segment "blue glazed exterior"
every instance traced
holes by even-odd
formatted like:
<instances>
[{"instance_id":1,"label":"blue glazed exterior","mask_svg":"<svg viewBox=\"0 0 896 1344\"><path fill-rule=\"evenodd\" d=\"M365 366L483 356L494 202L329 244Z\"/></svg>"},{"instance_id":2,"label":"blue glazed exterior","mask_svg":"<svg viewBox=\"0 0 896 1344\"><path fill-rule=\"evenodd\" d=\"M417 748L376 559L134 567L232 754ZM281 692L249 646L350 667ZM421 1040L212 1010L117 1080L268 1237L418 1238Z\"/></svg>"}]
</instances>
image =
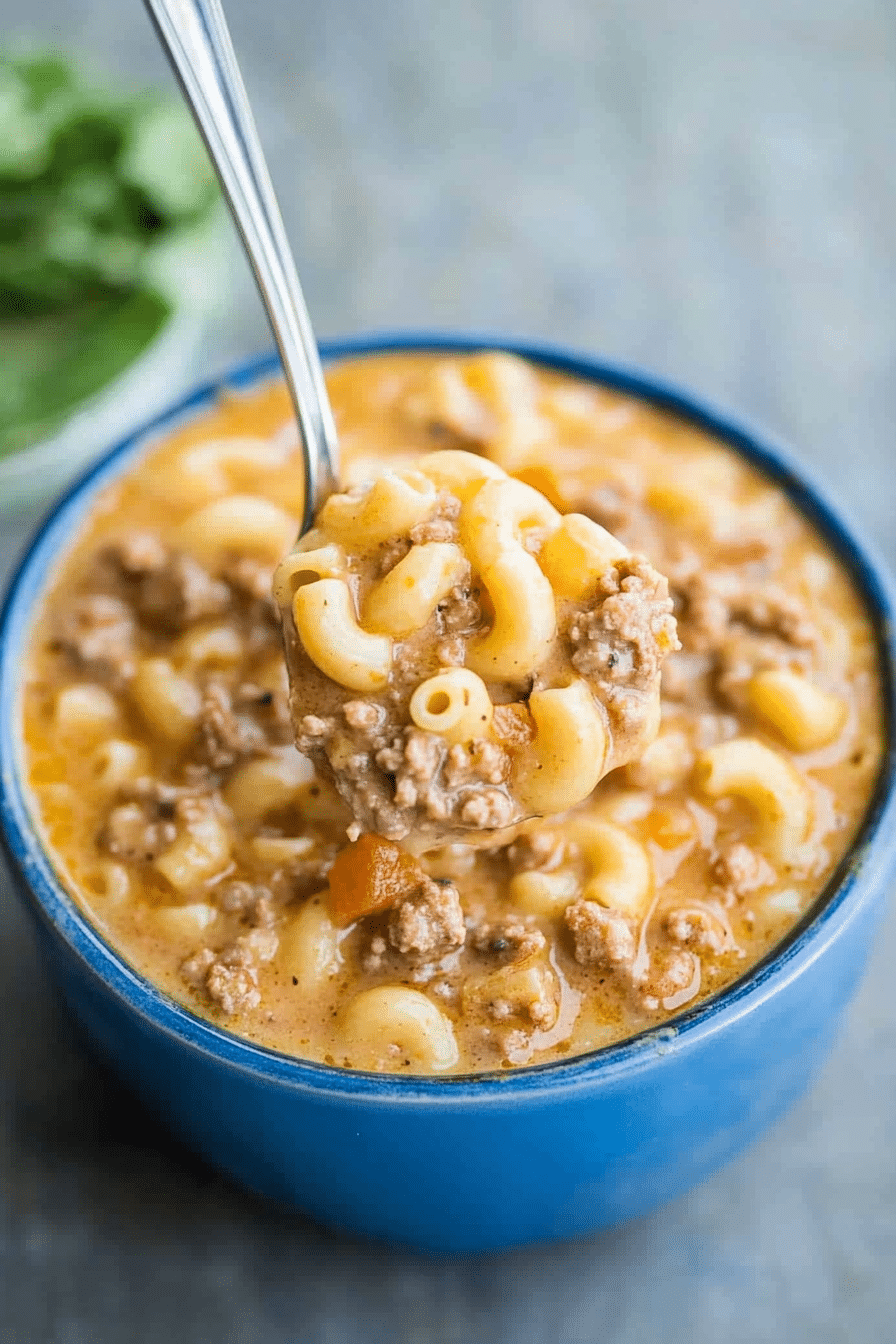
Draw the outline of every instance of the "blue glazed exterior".
<instances>
[{"instance_id":1,"label":"blue glazed exterior","mask_svg":"<svg viewBox=\"0 0 896 1344\"><path fill-rule=\"evenodd\" d=\"M10 590L0 632L0 829L16 880L33 914L52 970L88 1036L151 1110L208 1160L253 1190L296 1206L323 1223L429 1250L466 1252L583 1234L647 1211L687 1189L744 1148L801 1094L830 1047L840 1017L858 982L896 870L896 806L893 789L893 608L884 577L824 499L767 439L659 379L560 349L488 337L396 334L343 342L324 348L328 359L386 349L466 350L496 346L639 396L679 412L731 445L777 480L825 535L863 590L878 633L888 717L888 758L861 837L822 899L775 952L727 991L674 1020L665 1029L569 1062L467 1079L408 1079L338 1071L261 1050L192 1016L131 971L84 919L58 882L31 826L20 776L16 723L23 652L36 603L50 571L101 487L149 443L207 408L222 384L204 389L115 450L73 488L36 538ZM236 370L222 385L246 388L270 376L278 367L272 356Z\"/></svg>"}]
</instances>

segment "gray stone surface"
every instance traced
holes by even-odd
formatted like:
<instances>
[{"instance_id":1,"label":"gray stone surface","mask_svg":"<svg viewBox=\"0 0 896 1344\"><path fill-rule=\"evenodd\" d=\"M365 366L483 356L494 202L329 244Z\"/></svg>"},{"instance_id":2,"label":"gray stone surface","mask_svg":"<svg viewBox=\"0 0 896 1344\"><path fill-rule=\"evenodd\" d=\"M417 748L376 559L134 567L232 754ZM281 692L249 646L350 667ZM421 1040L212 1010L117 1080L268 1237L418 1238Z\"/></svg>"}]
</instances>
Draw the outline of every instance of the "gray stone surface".
<instances>
[{"instance_id":1,"label":"gray stone surface","mask_svg":"<svg viewBox=\"0 0 896 1344\"><path fill-rule=\"evenodd\" d=\"M229 0L228 7L319 332L326 334L413 323L502 329L562 339L661 369L770 424L822 475L892 562L896 320L896 78L896 28L891 1L602 0L430 0L393 4ZM0 934L0 1340L14 1344L277 1344L281 1341L617 1344L886 1344L896 1337L896 1059L892 994L896 923L888 922L837 1052L810 1096L756 1149L687 1198L639 1223L582 1243L444 1264L334 1238L247 1199L171 1144L82 1051L46 986L23 916L3 891ZM0 0L2 30L52 34L135 78L166 78L138 0ZM205 357L209 369L267 340L247 283L229 326ZM20 539L6 527L0 545L6 567Z\"/></svg>"}]
</instances>

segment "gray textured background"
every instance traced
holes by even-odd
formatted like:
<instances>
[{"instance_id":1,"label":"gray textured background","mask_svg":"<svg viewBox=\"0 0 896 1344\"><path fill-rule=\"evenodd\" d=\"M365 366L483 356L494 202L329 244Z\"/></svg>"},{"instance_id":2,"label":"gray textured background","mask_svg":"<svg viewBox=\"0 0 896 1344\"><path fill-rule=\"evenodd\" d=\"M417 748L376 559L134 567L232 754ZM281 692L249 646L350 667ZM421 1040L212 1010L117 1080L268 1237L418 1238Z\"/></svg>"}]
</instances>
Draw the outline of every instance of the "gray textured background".
<instances>
[{"instance_id":1,"label":"gray textured background","mask_svg":"<svg viewBox=\"0 0 896 1344\"><path fill-rule=\"evenodd\" d=\"M428 0L404 1L229 0L227 7L320 334L412 323L499 328L560 339L657 367L774 426L831 484L892 561L896 311L896 9L890 0ZM896 1052L892 985L896 924L889 921L838 1051L811 1095L755 1150L687 1198L639 1223L586 1242L447 1264L336 1239L248 1200L172 1145L83 1053L48 991L21 914L4 896L0 918L0 1336L4 1344L277 1344L281 1341L617 1344L889 1344L896 1336ZM143 79L167 77L138 0L0 0L0 30L40 32L78 43L111 68ZM268 340L237 255L242 297L205 361L211 368ZM0 544L0 569L8 566L20 536L7 528Z\"/></svg>"}]
</instances>

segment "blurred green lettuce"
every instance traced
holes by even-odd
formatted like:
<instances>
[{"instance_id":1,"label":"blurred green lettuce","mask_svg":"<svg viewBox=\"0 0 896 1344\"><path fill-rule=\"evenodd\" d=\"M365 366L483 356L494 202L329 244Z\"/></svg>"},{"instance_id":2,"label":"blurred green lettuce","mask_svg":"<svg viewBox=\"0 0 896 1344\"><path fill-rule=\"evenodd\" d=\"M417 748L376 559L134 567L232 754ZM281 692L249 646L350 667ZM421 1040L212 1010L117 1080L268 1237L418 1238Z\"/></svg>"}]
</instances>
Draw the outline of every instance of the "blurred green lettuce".
<instances>
[{"instance_id":1,"label":"blurred green lettuce","mask_svg":"<svg viewBox=\"0 0 896 1344\"><path fill-rule=\"evenodd\" d=\"M0 457L59 427L75 407L122 373L153 340L171 316L172 302L153 280L153 259L172 238L198 226L208 216L218 192L204 148L185 109L148 92L128 96L100 88L64 53L46 51L0 55Z\"/></svg>"}]
</instances>

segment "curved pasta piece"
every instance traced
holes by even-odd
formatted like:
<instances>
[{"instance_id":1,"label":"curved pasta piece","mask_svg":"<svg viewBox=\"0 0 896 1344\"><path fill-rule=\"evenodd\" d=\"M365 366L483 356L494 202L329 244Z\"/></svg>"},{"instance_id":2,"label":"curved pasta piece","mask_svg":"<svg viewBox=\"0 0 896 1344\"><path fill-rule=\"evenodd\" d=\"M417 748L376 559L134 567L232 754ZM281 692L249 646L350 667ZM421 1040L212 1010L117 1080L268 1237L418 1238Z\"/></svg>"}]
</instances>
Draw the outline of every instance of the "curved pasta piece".
<instances>
[{"instance_id":1,"label":"curved pasta piece","mask_svg":"<svg viewBox=\"0 0 896 1344\"><path fill-rule=\"evenodd\" d=\"M489 479L506 479L506 474L500 466L481 455L458 449L444 449L424 456L417 461L417 469L430 479L440 489L447 489L464 503Z\"/></svg>"},{"instance_id":2,"label":"curved pasta piece","mask_svg":"<svg viewBox=\"0 0 896 1344\"><path fill-rule=\"evenodd\" d=\"M231 775L224 789L224 798L238 820L249 824L256 823L266 815L297 801L304 787L313 777L313 766L292 747L284 747L270 755L251 760L238 767Z\"/></svg>"},{"instance_id":3,"label":"curved pasta piece","mask_svg":"<svg viewBox=\"0 0 896 1344\"><path fill-rule=\"evenodd\" d=\"M419 991L401 986L381 986L361 992L350 1002L341 1016L346 1049L355 1067L379 1069L394 1067L409 1058L422 1072L444 1072L458 1061L459 1054L451 1022L428 997Z\"/></svg>"},{"instance_id":4,"label":"curved pasta piece","mask_svg":"<svg viewBox=\"0 0 896 1344\"><path fill-rule=\"evenodd\" d=\"M810 830L813 809L809 787L799 771L782 755L755 739L736 738L707 749L697 760L697 778L707 795L715 799L729 794L741 797L756 810L761 828L775 859L791 865L797 862Z\"/></svg>"},{"instance_id":5,"label":"curved pasta piece","mask_svg":"<svg viewBox=\"0 0 896 1344\"><path fill-rule=\"evenodd\" d=\"M490 414L491 425L484 438L489 456L508 471L514 470L530 456L536 445L543 443L549 432L547 423L539 413L538 405L539 389L532 367L521 357L501 350L471 357L464 363L463 372L466 383L481 400Z\"/></svg>"},{"instance_id":6,"label":"curved pasta piece","mask_svg":"<svg viewBox=\"0 0 896 1344\"><path fill-rule=\"evenodd\" d=\"M262 866L271 869L282 868L295 863L310 856L315 846L314 840L309 836L279 836L255 835L249 841L249 847L253 855Z\"/></svg>"},{"instance_id":7,"label":"curved pasta piece","mask_svg":"<svg viewBox=\"0 0 896 1344\"><path fill-rule=\"evenodd\" d=\"M298 588L316 578L343 578L348 570L344 548L333 543L320 545L309 549L300 545L283 558L275 571L272 588L275 599L281 607L289 606Z\"/></svg>"},{"instance_id":8,"label":"curved pasta piece","mask_svg":"<svg viewBox=\"0 0 896 1344\"><path fill-rule=\"evenodd\" d=\"M512 877L509 884L509 895L514 906L528 913L545 918L559 918L578 895L580 884L575 873L568 870L547 872L536 870L520 872Z\"/></svg>"},{"instance_id":9,"label":"curved pasta piece","mask_svg":"<svg viewBox=\"0 0 896 1344\"><path fill-rule=\"evenodd\" d=\"M635 917L643 914L651 898L653 885L652 867L645 847L622 827L614 823L594 820L574 823L574 832L588 867L588 876L582 891L582 898Z\"/></svg>"},{"instance_id":10,"label":"curved pasta piece","mask_svg":"<svg viewBox=\"0 0 896 1344\"><path fill-rule=\"evenodd\" d=\"M296 917L288 922L281 932L276 961L278 966L293 982L304 995L313 995L333 976L341 964L338 930L331 920L320 897L312 897L302 907Z\"/></svg>"},{"instance_id":11,"label":"curved pasta piece","mask_svg":"<svg viewBox=\"0 0 896 1344\"><path fill-rule=\"evenodd\" d=\"M186 631L174 646L173 653L178 664L192 671L207 666L230 667L236 666L246 654L243 642L234 626L226 624L198 625Z\"/></svg>"},{"instance_id":12,"label":"curved pasta piece","mask_svg":"<svg viewBox=\"0 0 896 1344\"><path fill-rule=\"evenodd\" d=\"M114 696L102 686L92 683L75 683L61 689L56 698L54 708L54 721L56 729L63 736L73 741L94 741L109 734L120 724L121 714L118 702Z\"/></svg>"},{"instance_id":13,"label":"curved pasta piece","mask_svg":"<svg viewBox=\"0 0 896 1344\"><path fill-rule=\"evenodd\" d=\"M167 938L195 944L216 920L218 913L216 907L204 902L195 902L191 904L156 907L153 911L153 921L163 934Z\"/></svg>"},{"instance_id":14,"label":"curved pasta piece","mask_svg":"<svg viewBox=\"0 0 896 1344\"><path fill-rule=\"evenodd\" d=\"M535 740L518 755L514 766L513 787L524 808L531 814L544 815L565 811L588 796L602 777L607 750L607 735L600 712L588 687L583 681L577 681L566 687L533 692L529 701L529 709L537 729Z\"/></svg>"},{"instance_id":15,"label":"curved pasta piece","mask_svg":"<svg viewBox=\"0 0 896 1344\"><path fill-rule=\"evenodd\" d=\"M467 668L453 668L444 671L420 684L411 697L409 709L412 721L420 728L440 735L450 743L467 743L476 738L483 738L488 735L493 716L493 705L487 688L481 678Z\"/></svg>"},{"instance_id":16,"label":"curved pasta piece","mask_svg":"<svg viewBox=\"0 0 896 1344\"><path fill-rule=\"evenodd\" d=\"M175 670L166 659L154 658L141 661L130 684L130 693L138 709L151 728L165 740L176 745L185 745L195 730L201 707L201 695L195 683Z\"/></svg>"},{"instance_id":17,"label":"curved pasta piece","mask_svg":"<svg viewBox=\"0 0 896 1344\"><path fill-rule=\"evenodd\" d=\"M539 562L557 596L580 602L594 592L598 581L616 561L627 556L630 552L615 536L586 516L578 514L567 514L562 518L558 527L546 540L539 555Z\"/></svg>"},{"instance_id":18,"label":"curved pasta piece","mask_svg":"<svg viewBox=\"0 0 896 1344\"><path fill-rule=\"evenodd\" d=\"M289 469L292 445L252 436L236 436L225 439L210 439L164 455L157 469L147 475L146 486L153 497L171 504L194 508L239 489L252 488L257 481L264 480L267 487L273 477L277 477L277 499L282 497L280 487ZM302 473L293 469L291 475L301 478Z\"/></svg>"},{"instance_id":19,"label":"curved pasta piece","mask_svg":"<svg viewBox=\"0 0 896 1344\"><path fill-rule=\"evenodd\" d=\"M371 634L361 628L355 617L351 596L345 581L338 579L322 579L299 588L293 599L293 615L297 632L309 657L322 672L343 687L358 691L370 691L383 688L388 682L392 659L392 641L386 636Z\"/></svg>"},{"instance_id":20,"label":"curved pasta piece","mask_svg":"<svg viewBox=\"0 0 896 1344\"><path fill-rule=\"evenodd\" d=\"M230 837L212 802L196 799L193 813L171 846L155 860L155 867L179 893L188 894L200 888L207 880L223 870L229 864L231 849Z\"/></svg>"},{"instance_id":21,"label":"curved pasta piece","mask_svg":"<svg viewBox=\"0 0 896 1344\"><path fill-rule=\"evenodd\" d=\"M388 471L381 474L365 494L334 494L326 501L319 515L319 524L332 539L355 549L372 549L394 537L408 532L431 515L436 503L436 491L433 482L419 472L396 473Z\"/></svg>"},{"instance_id":22,"label":"curved pasta piece","mask_svg":"<svg viewBox=\"0 0 896 1344\"><path fill-rule=\"evenodd\" d=\"M843 699L815 685L805 676L785 668L763 670L754 675L747 684L747 699L754 713L780 736L788 747L797 752L809 751L827 745L841 732L847 715L847 705Z\"/></svg>"},{"instance_id":23,"label":"curved pasta piece","mask_svg":"<svg viewBox=\"0 0 896 1344\"><path fill-rule=\"evenodd\" d=\"M399 638L423 627L433 614L438 604L469 575L469 564L459 547L452 543L433 542L414 546L368 593L363 609L363 624L370 631Z\"/></svg>"},{"instance_id":24,"label":"curved pasta piece","mask_svg":"<svg viewBox=\"0 0 896 1344\"><path fill-rule=\"evenodd\" d=\"M489 480L462 506L459 522L461 543L476 570L482 571L506 552L526 554L524 543L526 533L531 531L552 532L560 525L561 515L545 497L532 487L519 481L506 477L502 479Z\"/></svg>"},{"instance_id":25,"label":"curved pasta piece","mask_svg":"<svg viewBox=\"0 0 896 1344\"><path fill-rule=\"evenodd\" d=\"M263 497L241 494L217 499L197 510L186 519L180 530L180 541L185 549L205 563L213 563L228 553L255 555L274 563L283 556L295 538L298 525L293 516Z\"/></svg>"},{"instance_id":26,"label":"curved pasta piece","mask_svg":"<svg viewBox=\"0 0 896 1344\"><path fill-rule=\"evenodd\" d=\"M150 766L150 753L144 744L118 738L110 738L96 746L92 756L92 773L98 787L113 792L130 782L148 773Z\"/></svg>"},{"instance_id":27,"label":"curved pasta piece","mask_svg":"<svg viewBox=\"0 0 896 1344\"><path fill-rule=\"evenodd\" d=\"M502 554L481 570L481 583L487 592L494 611L492 625L487 633L470 641L466 656L467 665L484 679L519 682L538 671L547 657L556 633L556 611L552 587L533 556L519 548Z\"/></svg>"}]
</instances>

